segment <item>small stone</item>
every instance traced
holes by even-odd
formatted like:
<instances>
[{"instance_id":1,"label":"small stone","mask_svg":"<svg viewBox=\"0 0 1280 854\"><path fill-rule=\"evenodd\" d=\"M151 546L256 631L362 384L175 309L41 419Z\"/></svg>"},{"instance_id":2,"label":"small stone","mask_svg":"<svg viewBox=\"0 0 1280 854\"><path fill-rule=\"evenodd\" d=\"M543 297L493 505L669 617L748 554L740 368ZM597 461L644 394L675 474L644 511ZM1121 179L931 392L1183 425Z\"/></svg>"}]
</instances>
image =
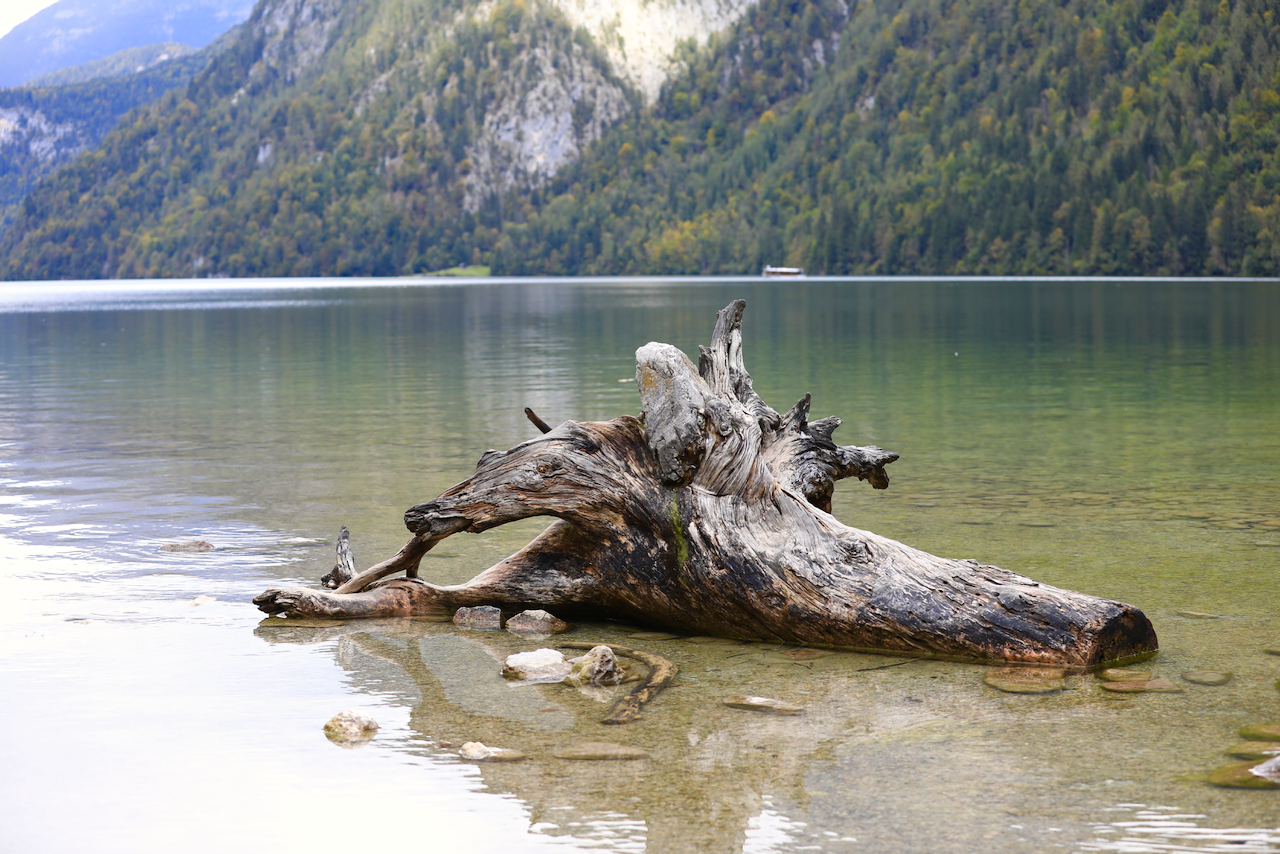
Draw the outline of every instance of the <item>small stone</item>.
<instances>
[{"instance_id":1,"label":"small stone","mask_svg":"<svg viewBox=\"0 0 1280 854\"><path fill-rule=\"evenodd\" d=\"M466 742L460 747L459 754L461 758L473 761L517 761L525 758L525 754L508 748L490 747L479 742Z\"/></svg>"},{"instance_id":2,"label":"small stone","mask_svg":"<svg viewBox=\"0 0 1280 854\"><path fill-rule=\"evenodd\" d=\"M681 638L683 636L666 632L644 631L630 633L628 637L633 639L653 641L660 640L673 640Z\"/></svg>"},{"instance_id":3,"label":"small stone","mask_svg":"<svg viewBox=\"0 0 1280 854\"><path fill-rule=\"evenodd\" d=\"M1239 736L1243 739L1251 741L1280 741L1280 723L1266 723L1243 726L1238 732Z\"/></svg>"},{"instance_id":4,"label":"small stone","mask_svg":"<svg viewBox=\"0 0 1280 854\"><path fill-rule=\"evenodd\" d=\"M487 606L466 607L458 609L453 616L453 622L460 627L494 631L501 630L501 612L498 607Z\"/></svg>"},{"instance_id":5,"label":"small stone","mask_svg":"<svg viewBox=\"0 0 1280 854\"><path fill-rule=\"evenodd\" d=\"M1025 694L1043 694L1064 690L1065 671L1059 668L1017 667L991 668L984 676L983 682L989 686L1006 693Z\"/></svg>"},{"instance_id":6,"label":"small stone","mask_svg":"<svg viewBox=\"0 0 1280 854\"><path fill-rule=\"evenodd\" d=\"M1280 788L1280 781L1276 781L1254 773L1259 764L1255 760L1221 766L1212 770L1209 775L1208 782L1214 785L1222 787L1275 789Z\"/></svg>"},{"instance_id":7,"label":"small stone","mask_svg":"<svg viewBox=\"0 0 1280 854\"><path fill-rule=\"evenodd\" d=\"M343 746L354 747L368 742L374 735L379 728L379 724L372 718L352 710L348 709L337 714L324 725L324 731L327 737L332 741Z\"/></svg>"},{"instance_id":8,"label":"small stone","mask_svg":"<svg viewBox=\"0 0 1280 854\"><path fill-rule=\"evenodd\" d=\"M1246 741L1234 745L1226 751L1227 755L1240 759L1245 759L1259 761L1271 758L1280 754L1280 742L1272 741Z\"/></svg>"},{"instance_id":9,"label":"small stone","mask_svg":"<svg viewBox=\"0 0 1280 854\"><path fill-rule=\"evenodd\" d=\"M525 635L550 635L567 631L570 627L568 623L557 618L544 610L526 610L512 617L506 622L506 630L513 633Z\"/></svg>"},{"instance_id":10,"label":"small stone","mask_svg":"<svg viewBox=\"0 0 1280 854\"><path fill-rule=\"evenodd\" d=\"M1196 684L1208 686L1220 686L1225 684L1232 679L1233 673L1229 672L1208 670L1199 670L1183 673L1183 677L1186 681Z\"/></svg>"},{"instance_id":11,"label":"small stone","mask_svg":"<svg viewBox=\"0 0 1280 854\"><path fill-rule=\"evenodd\" d=\"M504 664L502 674L505 678L530 683L550 683L563 681L573 668L560 651L545 648L527 652L519 653L508 656Z\"/></svg>"},{"instance_id":12,"label":"small stone","mask_svg":"<svg viewBox=\"0 0 1280 854\"><path fill-rule=\"evenodd\" d=\"M778 715L799 715L804 713L805 708L777 699L755 696L729 696L722 701L724 705L731 708L755 711Z\"/></svg>"},{"instance_id":13,"label":"small stone","mask_svg":"<svg viewBox=\"0 0 1280 854\"><path fill-rule=\"evenodd\" d=\"M1275 646L1263 647L1263 652L1267 654L1280 656L1280 645Z\"/></svg>"},{"instance_id":14,"label":"small stone","mask_svg":"<svg viewBox=\"0 0 1280 854\"><path fill-rule=\"evenodd\" d=\"M1118 693L1182 693L1183 689L1168 680L1158 679L1144 681L1110 682L1103 682L1099 685L1105 690Z\"/></svg>"},{"instance_id":15,"label":"small stone","mask_svg":"<svg viewBox=\"0 0 1280 854\"><path fill-rule=\"evenodd\" d=\"M1101 680L1109 682L1130 682L1139 681L1144 682L1149 681L1152 677L1151 672L1115 668L1111 668L1100 671L1097 675Z\"/></svg>"},{"instance_id":16,"label":"small stone","mask_svg":"<svg viewBox=\"0 0 1280 854\"><path fill-rule=\"evenodd\" d=\"M593 686L614 685L620 684L626 676L613 651L609 646L601 644L594 647L585 654L569 661L572 669L566 680L575 685L582 686L589 685Z\"/></svg>"},{"instance_id":17,"label":"small stone","mask_svg":"<svg viewBox=\"0 0 1280 854\"><path fill-rule=\"evenodd\" d=\"M645 751L638 748L611 743L593 742L587 742L561 749L552 754L557 758L575 760L635 760L648 758L649 754Z\"/></svg>"},{"instance_id":18,"label":"small stone","mask_svg":"<svg viewBox=\"0 0 1280 854\"><path fill-rule=\"evenodd\" d=\"M1179 616L1192 619L1218 619L1220 615L1188 610L1181 610L1174 612Z\"/></svg>"},{"instance_id":19,"label":"small stone","mask_svg":"<svg viewBox=\"0 0 1280 854\"><path fill-rule=\"evenodd\" d=\"M171 543L160 546L160 550L165 552L188 553L201 553L211 551L215 548L212 544L206 541L201 540L178 543Z\"/></svg>"}]
</instances>

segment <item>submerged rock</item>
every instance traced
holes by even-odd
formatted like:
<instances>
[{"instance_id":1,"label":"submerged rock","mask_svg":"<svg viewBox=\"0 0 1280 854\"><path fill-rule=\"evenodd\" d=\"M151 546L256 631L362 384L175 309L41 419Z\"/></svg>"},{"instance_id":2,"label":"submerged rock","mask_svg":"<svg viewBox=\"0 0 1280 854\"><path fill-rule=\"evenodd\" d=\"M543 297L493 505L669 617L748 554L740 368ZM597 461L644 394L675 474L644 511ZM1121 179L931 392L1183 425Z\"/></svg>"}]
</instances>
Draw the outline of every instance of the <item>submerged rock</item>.
<instances>
[{"instance_id":1,"label":"submerged rock","mask_svg":"<svg viewBox=\"0 0 1280 854\"><path fill-rule=\"evenodd\" d=\"M507 748L491 747L479 742L465 742L458 752L461 758L474 761L517 761L525 758L525 753Z\"/></svg>"},{"instance_id":2,"label":"submerged rock","mask_svg":"<svg viewBox=\"0 0 1280 854\"><path fill-rule=\"evenodd\" d=\"M579 686L599 686L620 684L626 676L613 651L609 646L601 644L594 647L583 655L568 661L572 668L565 680Z\"/></svg>"},{"instance_id":3,"label":"submerged rock","mask_svg":"<svg viewBox=\"0 0 1280 854\"><path fill-rule=\"evenodd\" d=\"M1148 681L1152 678L1153 674L1149 672L1116 668L1108 668L1097 673L1098 678L1104 681L1111 682L1132 682L1139 681L1144 682Z\"/></svg>"},{"instance_id":4,"label":"submerged rock","mask_svg":"<svg viewBox=\"0 0 1280 854\"><path fill-rule=\"evenodd\" d=\"M159 549L165 552L188 553L201 553L211 551L215 548L211 543L202 540L185 542L164 544Z\"/></svg>"},{"instance_id":5,"label":"submerged rock","mask_svg":"<svg viewBox=\"0 0 1280 854\"><path fill-rule=\"evenodd\" d=\"M1182 693L1183 689L1170 681L1161 679L1155 679L1146 681L1110 682L1103 682L1099 685L1105 690L1118 693Z\"/></svg>"},{"instance_id":6,"label":"submerged rock","mask_svg":"<svg viewBox=\"0 0 1280 854\"><path fill-rule=\"evenodd\" d=\"M1247 788L1280 789L1280 775L1273 779L1258 773L1259 763L1252 761L1222 765L1209 773L1208 782L1216 786L1224 787ZM1278 760L1270 760L1267 764Z\"/></svg>"},{"instance_id":7,"label":"submerged rock","mask_svg":"<svg viewBox=\"0 0 1280 854\"><path fill-rule=\"evenodd\" d=\"M458 609L453 616L453 622L460 627L496 631L501 629L501 612L499 608L492 606L477 606Z\"/></svg>"},{"instance_id":8,"label":"submerged rock","mask_svg":"<svg viewBox=\"0 0 1280 854\"><path fill-rule=\"evenodd\" d=\"M550 635L567 631L570 627L568 623L556 617L544 610L526 610L510 618L506 624L506 631L523 635Z\"/></svg>"},{"instance_id":9,"label":"submerged rock","mask_svg":"<svg viewBox=\"0 0 1280 854\"><path fill-rule=\"evenodd\" d=\"M339 713L329 720L324 726L325 735L333 742L345 747L359 746L371 740L379 728L379 724L370 717L349 709Z\"/></svg>"},{"instance_id":10,"label":"submerged rock","mask_svg":"<svg viewBox=\"0 0 1280 854\"><path fill-rule=\"evenodd\" d=\"M731 696L722 700L723 704L731 708L755 711L778 715L799 715L804 713L805 709L800 706L776 699L756 696Z\"/></svg>"},{"instance_id":11,"label":"submerged rock","mask_svg":"<svg viewBox=\"0 0 1280 854\"><path fill-rule=\"evenodd\" d=\"M504 663L502 674L507 679L533 683L550 683L563 681L572 671L572 667L561 652L545 648L528 652L518 653L508 656Z\"/></svg>"},{"instance_id":12,"label":"submerged rock","mask_svg":"<svg viewBox=\"0 0 1280 854\"><path fill-rule=\"evenodd\" d=\"M1056 692L1065 689L1065 671L1061 668L1017 667L991 668L984 676L983 682L989 686L1008 693L1023 694L1040 694Z\"/></svg>"},{"instance_id":13,"label":"submerged rock","mask_svg":"<svg viewBox=\"0 0 1280 854\"><path fill-rule=\"evenodd\" d=\"M1280 723L1266 723L1243 726L1239 731L1239 737L1251 741L1280 741Z\"/></svg>"},{"instance_id":14,"label":"submerged rock","mask_svg":"<svg viewBox=\"0 0 1280 854\"><path fill-rule=\"evenodd\" d=\"M1280 742L1274 741L1246 741L1234 745L1226 751L1227 755L1240 759L1246 759L1258 761L1271 758L1280 754Z\"/></svg>"},{"instance_id":15,"label":"submerged rock","mask_svg":"<svg viewBox=\"0 0 1280 854\"><path fill-rule=\"evenodd\" d=\"M1231 680L1233 676L1231 672L1207 670L1188 671L1182 675L1186 681L1196 684L1210 686L1220 686L1225 684Z\"/></svg>"},{"instance_id":16,"label":"submerged rock","mask_svg":"<svg viewBox=\"0 0 1280 854\"><path fill-rule=\"evenodd\" d=\"M649 754L640 748L610 743L596 742L588 742L560 749L553 754L556 758L575 760L635 760L648 758Z\"/></svg>"}]
</instances>

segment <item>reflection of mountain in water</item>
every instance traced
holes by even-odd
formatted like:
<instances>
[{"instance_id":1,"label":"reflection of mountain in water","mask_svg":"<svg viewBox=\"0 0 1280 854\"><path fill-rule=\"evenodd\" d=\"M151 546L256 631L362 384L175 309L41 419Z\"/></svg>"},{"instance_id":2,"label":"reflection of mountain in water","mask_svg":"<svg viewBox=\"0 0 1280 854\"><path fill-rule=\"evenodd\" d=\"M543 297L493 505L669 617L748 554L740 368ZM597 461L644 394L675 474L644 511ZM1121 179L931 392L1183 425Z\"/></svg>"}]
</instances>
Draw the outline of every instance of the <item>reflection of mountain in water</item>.
<instances>
[{"instance_id":1,"label":"reflection of mountain in water","mask_svg":"<svg viewBox=\"0 0 1280 854\"><path fill-rule=\"evenodd\" d=\"M754 644L630 640L615 628L574 632L574 638L644 646L679 662L682 676L634 724L609 728L598 723L609 707L565 685L512 686L501 679L501 662L508 654L554 644L406 619L312 626L273 618L262 623L257 635L270 642L305 643L339 639L338 658L358 690L403 697L413 708L409 723L417 738L413 749L452 755L466 740L517 749L529 755L524 762L480 764L484 781L493 791L517 795L531 810L532 832L567 836L612 850L727 852L777 850L808 844L879 840L899 851L971 851L1008 826L1000 807L1026 795L1018 790L1038 779L997 745L1001 709L979 685L979 671L966 665L919 661L888 669L896 660L852 654L787 655L788 648ZM593 740L641 747L652 757L643 761L587 762L556 759L555 750ZM773 696L807 706L802 717L779 717L725 708L721 698L745 692Z\"/></svg>"}]
</instances>

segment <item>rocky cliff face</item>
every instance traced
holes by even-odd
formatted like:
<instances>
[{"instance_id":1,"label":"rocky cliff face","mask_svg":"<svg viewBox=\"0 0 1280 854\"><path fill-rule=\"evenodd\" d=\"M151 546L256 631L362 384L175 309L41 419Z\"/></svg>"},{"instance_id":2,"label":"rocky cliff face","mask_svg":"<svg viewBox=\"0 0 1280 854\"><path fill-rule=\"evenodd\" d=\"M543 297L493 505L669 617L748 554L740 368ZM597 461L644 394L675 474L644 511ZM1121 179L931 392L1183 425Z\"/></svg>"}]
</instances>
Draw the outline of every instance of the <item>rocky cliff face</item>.
<instances>
[{"instance_id":1,"label":"rocky cliff face","mask_svg":"<svg viewBox=\"0 0 1280 854\"><path fill-rule=\"evenodd\" d=\"M551 0L575 26L583 26L605 50L615 70L641 93L647 105L654 102L667 79L680 69L674 55L679 44L691 40L701 47L709 36L733 25L756 0L577 0Z\"/></svg>"}]
</instances>

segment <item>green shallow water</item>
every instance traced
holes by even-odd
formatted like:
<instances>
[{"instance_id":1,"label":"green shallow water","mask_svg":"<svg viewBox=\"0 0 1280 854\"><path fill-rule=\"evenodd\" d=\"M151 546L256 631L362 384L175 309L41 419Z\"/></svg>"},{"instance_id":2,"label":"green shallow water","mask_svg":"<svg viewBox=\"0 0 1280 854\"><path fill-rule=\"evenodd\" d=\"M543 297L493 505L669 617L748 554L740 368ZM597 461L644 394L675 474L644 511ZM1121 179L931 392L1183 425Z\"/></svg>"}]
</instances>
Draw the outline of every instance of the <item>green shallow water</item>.
<instances>
[{"instance_id":1,"label":"green shallow water","mask_svg":"<svg viewBox=\"0 0 1280 854\"><path fill-rule=\"evenodd\" d=\"M1280 285L1264 282L787 282L699 280L499 283L431 286L416 282L195 282L0 287L0 686L10 715L0 742L0 850L13 851L219 850L250 844L325 851L406 843L427 850L1027 852L1048 851L1280 851L1280 792L1215 789L1191 778L1223 763L1240 725L1279 720L1280 624ZM980 666L641 634L645 626L580 625L567 637L647 648L679 663L681 677L631 726L600 726L607 703L562 686L507 686L498 675L503 657L539 643L416 619L316 625L262 619L247 600L270 585L311 584L332 565L332 537L348 524L359 564L373 564L404 544L401 512L468 475L481 453L532 437L523 406L552 423L636 413L633 351L653 339L693 352L709 338L716 309L745 297L744 354L758 392L778 410L812 392L814 417L843 417L837 440L897 450L888 491L842 483L833 509L840 520L942 555L978 558L1056 585L1137 604L1154 621L1162 652L1141 667L1181 685L1184 693L1128 696L1103 692L1094 676L1070 676L1059 694L1007 695L984 685ZM533 520L444 542L423 564L430 579L459 583L527 542L543 525ZM383 728L367 747L343 751L323 738L322 723L349 706L378 718ZM561 745L610 740L649 751L642 762L587 763L553 758ZM765 695L806 707L801 717L773 717L721 705L733 694ZM523 763L474 765L455 755L469 739L528 752ZM1235 673L1224 687L1191 684L1180 674L1205 668ZM161 551L162 545L200 539L216 546L202 555Z\"/></svg>"}]
</instances>

